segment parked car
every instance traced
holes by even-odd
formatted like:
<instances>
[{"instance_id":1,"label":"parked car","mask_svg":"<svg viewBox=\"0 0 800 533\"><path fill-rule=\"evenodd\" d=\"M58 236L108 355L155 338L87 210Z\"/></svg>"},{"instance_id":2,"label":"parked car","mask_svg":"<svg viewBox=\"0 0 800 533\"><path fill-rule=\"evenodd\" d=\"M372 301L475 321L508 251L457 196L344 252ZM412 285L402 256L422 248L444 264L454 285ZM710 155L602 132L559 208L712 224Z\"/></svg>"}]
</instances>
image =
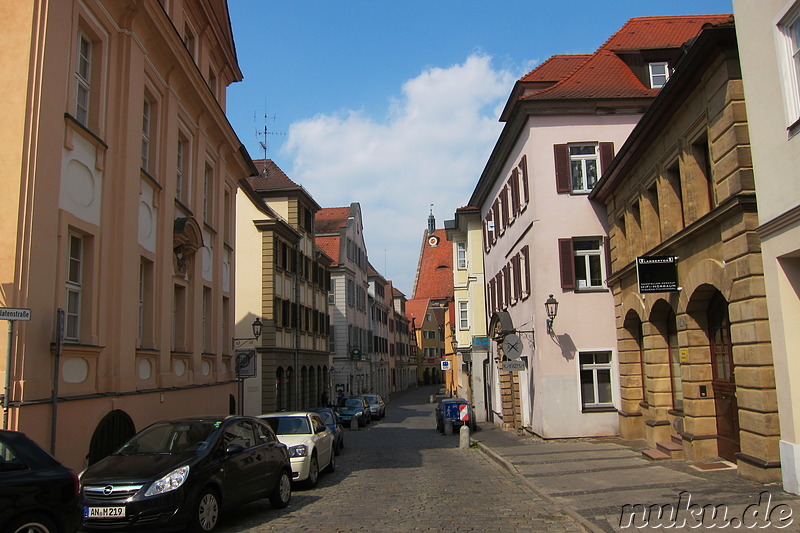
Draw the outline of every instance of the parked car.
<instances>
[{"instance_id":1,"label":"parked car","mask_svg":"<svg viewBox=\"0 0 800 533\"><path fill-rule=\"evenodd\" d=\"M78 501L79 484L77 473L64 466L23 433L15 431L0 430L0 531L11 533L74 533L80 524L80 509Z\"/></svg>"},{"instance_id":2,"label":"parked car","mask_svg":"<svg viewBox=\"0 0 800 533\"><path fill-rule=\"evenodd\" d=\"M333 408L326 407L313 409L312 412L318 413L327 427L331 430L334 436L335 446L335 455L339 455L344 447L344 430L338 416Z\"/></svg>"},{"instance_id":3,"label":"parked car","mask_svg":"<svg viewBox=\"0 0 800 533\"><path fill-rule=\"evenodd\" d=\"M365 427L371 420L371 411L364 397L360 396L353 396L351 397L341 398L336 408L336 412L344 426L350 426L353 418L356 419L358 427Z\"/></svg>"},{"instance_id":4,"label":"parked car","mask_svg":"<svg viewBox=\"0 0 800 533\"><path fill-rule=\"evenodd\" d=\"M368 395L363 395L367 402L369 406L371 413L371 418L376 419L380 419L384 418L385 414L385 402L380 394L372 394Z\"/></svg>"},{"instance_id":5,"label":"parked car","mask_svg":"<svg viewBox=\"0 0 800 533\"><path fill-rule=\"evenodd\" d=\"M163 421L150 425L138 433L112 454L91 466L81 474L81 504L83 508L83 528L87 530L122 531L139 530L148 531L189 526L190 531L211 532L217 525L220 512L259 498L267 497L274 508L287 507L291 498L291 468L288 451L268 425L254 417L205 416Z\"/></svg>"},{"instance_id":6,"label":"parked car","mask_svg":"<svg viewBox=\"0 0 800 533\"><path fill-rule=\"evenodd\" d=\"M435 409L436 429L441 432L445 432L445 424L447 420L451 421L454 429L466 424L474 432L476 428L476 424L473 411L467 400L460 398L447 398L441 400ZM462 411L466 411L467 420L461 420Z\"/></svg>"},{"instance_id":7,"label":"parked car","mask_svg":"<svg viewBox=\"0 0 800 533\"><path fill-rule=\"evenodd\" d=\"M317 485L320 472L326 470L330 472L335 471L335 446L334 435L327 427L318 413L310 412L282 412L262 415L258 416L269 424L280 440L288 447L293 475L293 480L297 482L303 482L306 487L311 488Z\"/></svg>"}]
</instances>

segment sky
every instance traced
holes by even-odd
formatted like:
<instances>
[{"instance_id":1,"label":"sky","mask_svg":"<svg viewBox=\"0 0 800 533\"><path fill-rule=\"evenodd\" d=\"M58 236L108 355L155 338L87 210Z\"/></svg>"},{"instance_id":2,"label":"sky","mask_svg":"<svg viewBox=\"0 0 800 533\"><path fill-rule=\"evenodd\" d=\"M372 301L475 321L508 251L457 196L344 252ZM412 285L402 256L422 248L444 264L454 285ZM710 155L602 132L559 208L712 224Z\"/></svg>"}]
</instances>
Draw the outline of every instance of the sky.
<instances>
[{"instance_id":1,"label":"sky","mask_svg":"<svg viewBox=\"0 0 800 533\"><path fill-rule=\"evenodd\" d=\"M433 211L438 229L468 202L503 127L498 117L516 81L552 55L592 53L632 16L732 13L731 0L575 0L571 2L544 0L228 0L237 56L245 80L228 86L226 115L253 160L265 157L272 159L293 181L303 186L322 208L361 204L368 257L374 268L411 299L418 260L429 213Z\"/></svg>"}]
</instances>

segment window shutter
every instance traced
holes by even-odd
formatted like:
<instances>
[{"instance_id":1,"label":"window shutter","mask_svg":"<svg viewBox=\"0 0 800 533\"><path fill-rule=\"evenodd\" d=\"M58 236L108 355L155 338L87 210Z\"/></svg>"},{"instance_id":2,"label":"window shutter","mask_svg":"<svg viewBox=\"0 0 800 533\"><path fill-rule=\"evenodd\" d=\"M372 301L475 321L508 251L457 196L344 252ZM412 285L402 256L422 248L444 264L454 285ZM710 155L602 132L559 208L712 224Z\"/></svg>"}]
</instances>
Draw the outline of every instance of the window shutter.
<instances>
[{"instance_id":1,"label":"window shutter","mask_svg":"<svg viewBox=\"0 0 800 533\"><path fill-rule=\"evenodd\" d=\"M605 259L606 268L605 277L606 282L611 274L611 263L610 244L610 240L608 236L604 236L603 239L603 244Z\"/></svg>"},{"instance_id":2,"label":"window shutter","mask_svg":"<svg viewBox=\"0 0 800 533\"><path fill-rule=\"evenodd\" d=\"M501 223L500 209L498 199L495 199L492 209L492 219L494 222L494 230L492 238L492 245L496 242L498 236L501 230Z\"/></svg>"},{"instance_id":3,"label":"window shutter","mask_svg":"<svg viewBox=\"0 0 800 533\"><path fill-rule=\"evenodd\" d=\"M605 172L610 164L614 157L614 146L613 142L600 142L599 145L600 156L601 170L601 174Z\"/></svg>"},{"instance_id":4,"label":"window shutter","mask_svg":"<svg viewBox=\"0 0 800 533\"><path fill-rule=\"evenodd\" d=\"M521 249L522 256L524 260L524 273L523 271L524 285L523 296L529 296L531 288L530 281L530 267L529 246L527 245Z\"/></svg>"},{"instance_id":5,"label":"window shutter","mask_svg":"<svg viewBox=\"0 0 800 533\"><path fill-rule=\"evenodd\" d=\"M569 193L571 189L570 164L568 146L567 144L558 144L554 146L554 152L556 179L557 193Z\"/></svg>"},{"instance_id":6,"label":"window shutter","mask_svg":"<svg viewBox=\"0 0 800 533\"><path fill-rule=\"evenodd\" d=\"M520 255L518 254L512 258L512 263L514 274L514 297L518 300L522 298L522 277L520 267Z\"/></svg>"},{"instance_id":7,"label":"window shutter","mask_svg":"<svg viewBox=\"0 0 800 533\"><path fill-rule=\"evenodd\" d=\"M510 305L511 299L511 281L510 268L508 264L503 268L504 294L504 301L506 306Z\"/></svg>"},{"instance_id":8,"label":"window shutter","mask_svg":"<svg viewBox=\"0 0 800 533\"><path fill-rule=\"evenodd\" d=\"M511 178L509 182L510 189L511 193L511 210L512 216L516 217L520 210L519 178L519 171L515 168L512 172Z\"/></svg>"},{"instance_id":9,"label":"window shutter","mask_svg":"<svg viewBox=\"0 0 800 533\"><path fill-rule=\"evenodd\" d=\"M500 202L501 207L503 226L504 230L509 224L509 220L508 197L508 187L504 186L500 194L501 204Z\"/></svg>"},{"instance_id":10,"label":"window shutter","mask_svg":"<svg viewBox=\"0 0 800 533\"><path fill-rule=\"evenodd\" d=\"M529 198L528 174L527 165L527 156L523 155L522 159L519 166L521 171L522 177L522 191L523 205L527 205Z\"/></svg>"},{"instance_id":11,"label":"window shutter","mask_svg":"<svg viewBox=\"0 0 800 533\"><path fill-rule=\"evenodd\" d=\"M558 239L561 285L562 289L574 289L575 285L574 262L573 256L574 258L572 239Z\"/></svg>"}]
</instances>

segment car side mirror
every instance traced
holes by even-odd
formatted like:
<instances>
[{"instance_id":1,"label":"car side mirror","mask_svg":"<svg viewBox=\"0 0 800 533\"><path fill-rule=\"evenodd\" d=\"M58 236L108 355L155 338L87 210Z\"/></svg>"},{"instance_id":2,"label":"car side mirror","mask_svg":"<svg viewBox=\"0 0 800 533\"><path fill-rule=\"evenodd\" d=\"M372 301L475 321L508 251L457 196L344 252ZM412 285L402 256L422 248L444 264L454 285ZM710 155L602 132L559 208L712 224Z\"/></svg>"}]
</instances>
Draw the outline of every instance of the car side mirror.
<instances>
[{"instance_id":1,"label":"car side mirror","mask_svg":"<svg viewBox=\"0 0 800 533\"><path fill-rule=\"evenodd\" d=\"M225 453L228 456L230 456L238 454L244 451L244 447L240 444L235 443L227 446Z\"/></svg>"}]
</instances>

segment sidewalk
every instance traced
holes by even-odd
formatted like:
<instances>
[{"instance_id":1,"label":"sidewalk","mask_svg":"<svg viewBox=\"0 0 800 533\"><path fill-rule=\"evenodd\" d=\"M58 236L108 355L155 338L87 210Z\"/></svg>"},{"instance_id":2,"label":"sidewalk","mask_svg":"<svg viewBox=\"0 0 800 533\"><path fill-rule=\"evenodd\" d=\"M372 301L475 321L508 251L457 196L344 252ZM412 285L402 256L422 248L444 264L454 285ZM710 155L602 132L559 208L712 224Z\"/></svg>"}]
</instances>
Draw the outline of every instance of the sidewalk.
<instances>
[{"instance_id":1,"label":"sidewalk","mask_svg":"<svg viewBox=\"0 0 800 533\"><path fill-rule=\"evenodd\" d=\"M531 435L502 430L489 423L484 423L471 437L474 445L513 474L521 477L543 498L557 505L591 532L654 530L679 531L700 531L708 529L728 529L800 532L800 498L783 491L780 484L764 485L738 477L735 469L706 471L697 470L698 465L687 461L650 461L642 456L643 441L626 441L615 438L595 438L544 440ZM660 522L655 513L657 506L669 505ZM653 510L645 520L646 507L653 505ZM716 518L711 515L712 505L718 509ZM672 508L678 509L677 514L669 514Z\"/></svg>"}]
</instances>

